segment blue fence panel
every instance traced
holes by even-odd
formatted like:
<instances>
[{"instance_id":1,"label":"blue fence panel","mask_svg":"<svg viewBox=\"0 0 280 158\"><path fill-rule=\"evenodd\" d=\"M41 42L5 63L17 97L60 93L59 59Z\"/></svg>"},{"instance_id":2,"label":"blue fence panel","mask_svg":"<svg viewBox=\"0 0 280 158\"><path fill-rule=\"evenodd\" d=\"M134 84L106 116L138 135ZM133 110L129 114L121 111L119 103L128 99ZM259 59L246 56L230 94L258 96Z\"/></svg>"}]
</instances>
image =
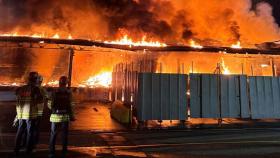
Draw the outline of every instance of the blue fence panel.
<instances>
[{"instance_id":1,"label":"blue fence panel","mask_svg":"<svg viewBox=\"0 0 280 158\"><path fill-rule=\"evenodd\" d=\"M187 102L186 92L187 90L187 75L177 74L166 74L144 73L139 73L138 84L138 98L136 107L138 115L138 120L142 121L145 120L186 120Z\"/></svg>"},{"instance_id":2,"label":"blue fence panel","mask_svg":"<svg viewBox=\"0 0 280 158\"><path fill-rule=\"evenodd\" d=\"M190 105L191 117L194 118L218 118L220 114L219 108L219 104L218 99L219 101L218 90L218 75L206 74L191 74L190 77Z\"/></svg>"},{"instance_id":3,"label":"blue fence panel","mask_svg":"<svg viewBox=\"0 0 280 158\"><path fill-rule=\"evenodd\" d=\"M249 113L249 104L248 97L247 84L247 80L246 76L238 75L221 75L221 92L220 90L221 98L221 117L226 118L247 118L250 116Z\"/></svg>"},{"instance_id":4,"label":"blue fence panel","mask_svg":"<svg viewBox=\"0 0 280 158\"><path fill-rule=\"evenodd\" d=\"M278 77L268 77L259 76L255 77L251 77L249 78L250 86L250 92L251 108L252 118L255 119L277 118L280 118L280 85L279 87L280 82L280 78Z\"/></svg>"},{"instance_id":5,"label":"blue fence panel","mask_svg":"<svg viewBox=\"0 0 280 158\"><path fill-rule=\"evenodd\" d=\"M190 110L192 118L218 118L222 117L227 118L249 118L249 106L247 86L247 80L246 76L234 75L226 75L204 74L190 74Z\"/></svg>"}]
</instances>

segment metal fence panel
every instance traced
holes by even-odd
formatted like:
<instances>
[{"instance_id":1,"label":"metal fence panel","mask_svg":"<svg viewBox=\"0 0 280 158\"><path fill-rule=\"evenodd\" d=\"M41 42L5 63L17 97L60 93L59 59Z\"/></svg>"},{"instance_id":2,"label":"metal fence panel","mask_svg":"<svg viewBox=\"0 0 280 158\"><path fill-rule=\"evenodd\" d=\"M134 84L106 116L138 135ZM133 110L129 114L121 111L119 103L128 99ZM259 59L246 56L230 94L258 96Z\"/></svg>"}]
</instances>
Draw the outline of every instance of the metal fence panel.
<instances>
[{"instance_id":1,"label":"metal fence panel","mask_svg":"<svg viewBox=\"0 0 280 158\"><path fill-rule=\"evenodd\" d=\"M186 96L187 86L187 76L178 74L165 74L143 73L139 73L138 90L138 99L137 103L136 108L138 112L138 120L142 121L145 120L186 120L187 100Z\"/></svg>"},{"instance_id":2,"label":"metal fence panel","mask_svg":"<svg viewBox=\"0 0 280 158\"><path fill-rule=\"evenodd\" d=\"M224 118L248 118L249 116L249 105L247 87L247 80L246 76L238 75L221 75L221 92L220 90L221 96L221 116Z\"/></svg>"},{"instance_id":3,"label":"metal fence panel","mask_svg":"<svg viewBox=\"0 0 280 158\"><path fill-rule=\"evenodd\" d=\"M242 117L245 118L249 117L249 105L247 89L247 80L246 76L232 75L226 75L204 74L190 74L190 109L192 118L217 118L221 117L232 118L238 118Z\"/></svg>"},{"instance_id":4,"label":"metal fence panel","mask_svg":"<svg viewBox=\"0 0 280 158\"><path fill-rule=\"evenodd\" d=\"M241 112L241 118L249 118L250 116L249 98L248 89L247 76L242 75L241 77L240 75L240 96Z\"/></svg>"},{"instance_id":5,"label":"metal fence panel","mask_svg":"<svg viewBox=\"0 0 280 158\"><path fill-rule=\"evenodd\" d=\"M190 96L191 94L190 101L191 106L190 104L191 117L194 118L218 118L220 113L219 111L219 107L218 98L219 100L218 91L218 75L204 74L191 74L190 79Z\"/></svg>"},{"instance_id":6,"label":"metal fence panel","mask_svg":"<svg viewBox=\"0 0 280 158\"><path fill-rule=\"evenodd\" d=\"M276 118L280 118L280 99L279 101L280 93L280 85L279 87L280 78L278 77L266 77L259 76L255 77L251 77L249 78L250 84L250 94L251 106L252 118L255 119Z\"/></svg>"},{"instance_id":7,"label":"metal fence panel","mask_svg":"<svg viewBox=\"0 0 280 158\"><path fill-rule=\"evenodd\" d=\"M221 117L219 115L220 112L219 109L219 105L218 98L219 100L218 91L218 75L214 75L204 74L202 76L202 115L203 118L217 118Z\"/></svg>"},{"instance_id":8,"label":"metal fence panel","mask_svg":"<svg viewBox=\"0 0 280 158\"><path fill-rule=\"evenodd\" d=\"M190 114L192 118L200 118L202 117L201 100L201 79L200 74L190 74Z\"/></svg>"},{"instance_id":9,"label":"metal fence panel","mask_svg":"<svg viewBox=\"0 0 280 158\"><path fill-rule=\"evenodd\" d=\"M238 79L236 76L224 75L222 76L221 77L221 116L227 118L236 117L240 117L240 111L239 94L239 87L237 86L238 84Z\"/></svg>"}]
</instances>

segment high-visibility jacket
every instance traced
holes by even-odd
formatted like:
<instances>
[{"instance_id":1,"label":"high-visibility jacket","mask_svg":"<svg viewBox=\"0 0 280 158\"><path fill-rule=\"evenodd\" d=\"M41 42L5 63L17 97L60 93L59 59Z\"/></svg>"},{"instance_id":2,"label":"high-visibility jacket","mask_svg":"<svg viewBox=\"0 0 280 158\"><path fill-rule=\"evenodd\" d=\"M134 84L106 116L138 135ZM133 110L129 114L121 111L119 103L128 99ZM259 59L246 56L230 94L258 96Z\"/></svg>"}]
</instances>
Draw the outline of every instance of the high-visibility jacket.
<instances>
[{"instance_id":1,"label":"high-visibility jacket","mask_svg":"<svg viewBox=\"0 0 280 158\"><path fill-rule=\"evenodd\" d=\"M42 99L42 95L38 87L29 84L18 88L16 91L17 100L16 107L17 115L17 119L33 119L37 118L38 112L38 110L37 103L41 101Z\"/></svg>"},{"instance_id":2,"label":"high-visibility jacket","mask_svg":"<svg viewBox=\"0 0 280 158\"><path fill-rule=\"evenodd\" d=\"M48 102L49 107L51 110L50 122L56 122L54 123L65 122L69 122L71 118L74 118L74 115L73 110L74 104L72 96L72 93L70 89L60 87L52 93L51 98L51 102ZM63 103L58 100L55 99L57 99L57 95L59 95L60 94L65 94L65 95L66 98L63 99L67 102ZM58 104L62 104L67 108L63 109L57 108L61 106L61 105Z\"/></svg>"},{"instance_id":3,"label":"high-visibility jacket","mask_svg":"<svg viewBox=\"0 0 280 158\"><path fill-rule=\"evenodd\" d=\"M40 91L43 96L43 99L41 103L40 101L37 105L38 109L38 111L37 115L39 116L43 116L43 114L44 106L48 99L48 95L46 90L44 90L46 89L40 86L39 87Z\"/></svg>"}]
</instances>

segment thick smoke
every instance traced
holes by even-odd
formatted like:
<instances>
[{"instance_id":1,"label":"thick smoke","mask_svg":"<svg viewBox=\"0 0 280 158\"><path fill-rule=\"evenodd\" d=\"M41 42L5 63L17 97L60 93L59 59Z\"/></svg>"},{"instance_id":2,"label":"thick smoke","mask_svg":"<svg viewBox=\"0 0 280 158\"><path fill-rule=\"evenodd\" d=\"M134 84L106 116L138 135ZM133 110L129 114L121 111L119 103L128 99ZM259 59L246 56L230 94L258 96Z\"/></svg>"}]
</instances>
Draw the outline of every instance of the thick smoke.
<instances>
[{"instance_id":1,"label":"thick smoke","mask_svg":"<svg viewBox=\"0 0 280 158\"><path fill-rule=\"evenodd\" d=\"M42 34L49 38L57 33L63 38L67 38L70 33L75 38L80 38L98 40L112 40L117 39L126 34L136 40L140 39L145 35L148 40L158 40L170 44L188 44L191 38L203 45L225 46L229 46L236 43L237 41L241 41L242 46L247 47L254 46L254 44L269 41L280 40L280 34L279 27L276 23L272 13L273 8L262 0L246 0L136 0L0 0L0 33L17 33L23 35ZM53 52L53 50L43 50L25 51L21 49L18 54L8 59L16 62L9 65L16 65L15 68L10 70L8 74L16 74L10 78L21 76L32 70L36 70L43 74L47 79L57 78L61 74L66 74L68 70L65 70L68 60L66 52ZM111 70L113 64L124 59L113 55L109 58L105 56L103 60L108 62L99 63L99 59L104 56L104 52L100 54L94 54L100 58L88 61L89 65L83 62L88 59L87 55L75 56L76 67L73 68L79 72L73 78L79 78L77 82L84 80L89 76L101 71L100 67L107 71ZM0 61L6 61L4 57L0 57ZM82 70L86 72L85 75L81 75ZM2 67L7 66L2 63Z\"/></svg>"},{"instance_id":2,"label":"thick smoke","mask_svg":"<svg viewBox=\"0 0 280 158\"><path fill-rule=\"evenodd\" d=\"M67 37L70 33L73 37L80 38L85 38L105 40L120 38L118 37L126 33L136 39L140 38L145 34L148 38L157 39L169 43L184 43L191 39L195 39L205 44L210 44L227 45L235 42L239 40L246 45L250 45L266 41L276 40L280 38L279 28L272 15L272 9L270 5L264 2L252 4L251 0L227 0L223 1L217 0L123 0L85 0L81 1L77 0L10 0L0 0L0 19L1 17L0 28L2 32L17 32L31 34L35 33L51 36L58 32L62 36Z\"/></svg>"}]
</instances>

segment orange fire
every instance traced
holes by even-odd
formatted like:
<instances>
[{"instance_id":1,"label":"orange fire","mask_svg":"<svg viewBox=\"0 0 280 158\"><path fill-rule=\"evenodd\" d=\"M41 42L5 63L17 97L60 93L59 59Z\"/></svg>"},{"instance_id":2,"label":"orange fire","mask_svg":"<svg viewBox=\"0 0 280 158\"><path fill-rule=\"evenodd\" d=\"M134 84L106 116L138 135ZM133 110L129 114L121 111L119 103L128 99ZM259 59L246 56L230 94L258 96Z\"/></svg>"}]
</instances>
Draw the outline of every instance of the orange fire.
<instances>
[{"instance_id":1,"label":"orange fire","mask_svg":"<svg viewBox=\"0 0 280 158\"><path fill-rule=\"evenodd\" d=\"M48 36L44 34L35 33L33 34L20 34L17 32L13 32L15 33L10 33L0 34L0 36L9 37L25 37L40 38L50 38L59 39L62 37L57 33L56 33L52 36ZM69 39L74 39L71 37L73 36L69 34L68 37L64 37L64 38Z\"/></svg>"},{"instance_id":2,"label":"orange fire","mask_svg":"<svg viewBox=\"0 0 280 158\"><path fill-rule=\"evenodd\" d=\"M59 83L59 81L57 80L52 80L48 82L43 84L43 86L57 87L58 87Z\"/></svg>"},{"instance_id":3,"label":"orange fire","mask_svg":"<svg viewBox=\"0 0 280 158\"><path fill-rule=\"evenodd\" d=\"M221 70L222 74L227 75L231 74L230 70L229 69L227 65L226 67L226 65L223 58L220 59L222 60L220 64L221 68Z\"/></svg>"},{"instance_id":4,"label":"orange fire","mask_svg":"<svg viewBox=\"0 0 280 158\"><path fill-rule=\"evenodd\" d=\"M242 47L241 46L241 42L239 40L236 44L232 44L231 47L232 48L237 49L241 49Z\"/></svg>"},{"instance_id":5,"label":"orange fire","mask_svg":"<svg viewBox=\"0 0 280 158\"><path fill-rule=\"evenodd\" d=\"M82 83L84 84L80 84L79 87L91 87L89 88L98 87L102 87L109 88L111 86L112 80L112 72L105 72L101 73L97 75L90 77L88 77L90 78Z\"/></svg>"},{"instance_id":6,"label":"orange fire","mask_svg":"<svg viewBox=\"0 0 280 158\"><path fill-rule=\"evenodd\" d=\"M194 48L201 49L204 47L200 45L193 40L190 40L190 46Z\"/></svg>"},{"instance_id":7,"label":"orange fire","mask_svg":"<svg viewBox=\"0 0 280 158\"><path fill-rule=\"evenodd\" d=\"M133 46L142 46L159 47L165 47L168 46L164 43L162 43L158 41L146 41L146 36L143 36L141 41L136 41L138 42L133 41L132 39L127 36L129 35L124 35L124 37L122 39L114 41L105 41L104 43L112 44L125 45L129 45L130 47Z\"/></svg>"}]
</instances>

